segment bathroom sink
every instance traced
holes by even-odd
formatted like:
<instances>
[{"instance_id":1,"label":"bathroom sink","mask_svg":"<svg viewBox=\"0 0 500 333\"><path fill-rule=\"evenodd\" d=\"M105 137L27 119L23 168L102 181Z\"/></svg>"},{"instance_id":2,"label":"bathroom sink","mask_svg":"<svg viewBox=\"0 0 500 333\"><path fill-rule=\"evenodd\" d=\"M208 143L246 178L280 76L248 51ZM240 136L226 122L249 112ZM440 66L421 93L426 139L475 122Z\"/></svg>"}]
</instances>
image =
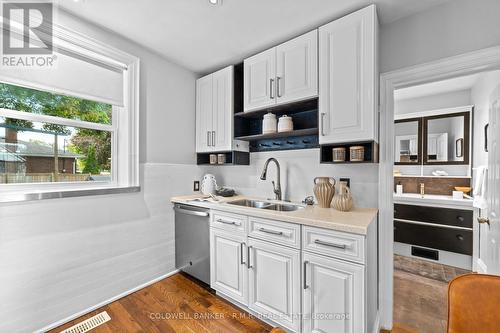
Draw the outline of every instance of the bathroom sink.
<instances>
[{"instance_id":1,"label":"bathroom sink","mask_svg":"<svg viewBox=\"0 0 500 333\"><path fill-rule=\"evenodd\" d=\"M241 206L254 208L271 210L280 211L294 211L305 208L298 205L289 204L285 204L255 200L251 200L243 199L244 200L239 200L228 202L228 204Z\"/></svg>"}]
</instances>

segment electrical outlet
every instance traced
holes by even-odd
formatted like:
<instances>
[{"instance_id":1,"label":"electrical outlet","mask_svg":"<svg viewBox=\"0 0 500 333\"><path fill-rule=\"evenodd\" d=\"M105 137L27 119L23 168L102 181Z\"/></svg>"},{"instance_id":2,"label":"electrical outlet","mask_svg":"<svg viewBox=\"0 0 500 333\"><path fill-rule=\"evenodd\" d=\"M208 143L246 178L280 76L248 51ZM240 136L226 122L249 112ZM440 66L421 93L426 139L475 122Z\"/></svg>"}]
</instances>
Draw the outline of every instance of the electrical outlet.
<instances>
[{"instance_id":1,"label":"electrical outlet","mask_svg":"<svg viewBox=\"0 0 500 333\"><path fill-rule=\"evenodd\" d=\"M200 191L200 182L198 181L194 181L193 184L193 191L197 192Z\"/></svg>"},{"instance_id":2,"label":"electrical outlet","mask_svg":"<svg viewBox=\"0 0 500 333\"><path fill-rule=\"evenodd\" d=\"M350 178L341 178L340 177L339 182L346 182L348 187L350 188Z\"/></svg>"}]
</instances>

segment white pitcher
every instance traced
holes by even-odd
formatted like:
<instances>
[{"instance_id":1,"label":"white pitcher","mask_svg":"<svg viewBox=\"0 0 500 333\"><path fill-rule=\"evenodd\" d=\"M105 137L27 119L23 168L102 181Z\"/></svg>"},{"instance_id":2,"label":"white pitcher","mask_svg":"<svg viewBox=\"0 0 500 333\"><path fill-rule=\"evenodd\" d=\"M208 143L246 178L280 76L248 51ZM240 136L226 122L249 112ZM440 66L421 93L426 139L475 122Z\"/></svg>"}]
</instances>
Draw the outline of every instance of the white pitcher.
<instances>
[{"instance_id":1,"label":"white pitcher","mask_svg":"<svg viewBox=\"0 0 500 333\"><path fill-rule=\"evenodd\" d=\"M203 178L201 184L201 191L203 195L215 194L215 193L217 186L215 176L211 174L205 174Z\"/></svg>"}]
</instances>

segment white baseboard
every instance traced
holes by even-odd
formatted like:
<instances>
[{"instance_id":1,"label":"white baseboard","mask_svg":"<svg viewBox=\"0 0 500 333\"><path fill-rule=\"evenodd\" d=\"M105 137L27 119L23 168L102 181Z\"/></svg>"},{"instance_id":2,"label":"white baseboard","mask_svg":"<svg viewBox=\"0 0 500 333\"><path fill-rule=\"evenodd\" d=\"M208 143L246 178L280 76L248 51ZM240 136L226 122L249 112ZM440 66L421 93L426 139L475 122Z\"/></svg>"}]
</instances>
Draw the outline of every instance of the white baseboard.
<instances>
[{"instance_id":1,"label":"white baseboard","mask_svg":"<svg viewBox=\"0 0 500 333\"><path fill-rule=\"evenodd\" d=\"M166 278L179 272L179 270L174 270L174 271L167 273L140 285L122 293L102 302L92 306L86 309L54 323L48 325L40 329L35 331L35 333L41 333L46 332L84 315L99 308L109 304L117 300L135 292L159 281Z\"/></svg>"}]
</instances>

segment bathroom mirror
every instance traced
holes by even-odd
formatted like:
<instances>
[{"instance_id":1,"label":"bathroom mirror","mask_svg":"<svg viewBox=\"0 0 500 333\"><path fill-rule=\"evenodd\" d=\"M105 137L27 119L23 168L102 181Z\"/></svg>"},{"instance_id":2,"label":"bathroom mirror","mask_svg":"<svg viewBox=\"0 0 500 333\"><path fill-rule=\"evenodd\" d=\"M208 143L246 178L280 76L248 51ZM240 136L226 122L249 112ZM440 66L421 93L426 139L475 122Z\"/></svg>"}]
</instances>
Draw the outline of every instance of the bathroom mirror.
<instances>
[{"instance_id":1,"label":"bathroom mirror","mask_svg":"<svg viewBox=\"0 0 500 333\"><path fill-rule=\"evenodd\" d=\"M422 154L421 150L422 146L421 144L422 122L422 118L416 118L412 119L395 120L395 164L400 165L416 165L421 164L422 159L421 158Z\"/></svg>"},{"instance_id":2,"label":"bathroom mirror","mask_svg":"<svg viewBox=\"0 0 500 333\"><path fill-rule=\"evenodd\" d=\"M444 165L447 164L469 164L470 113L466 112L464 113L459 113L439 115L424 118L424 164Z\"/></svg>"}]
</instances>

